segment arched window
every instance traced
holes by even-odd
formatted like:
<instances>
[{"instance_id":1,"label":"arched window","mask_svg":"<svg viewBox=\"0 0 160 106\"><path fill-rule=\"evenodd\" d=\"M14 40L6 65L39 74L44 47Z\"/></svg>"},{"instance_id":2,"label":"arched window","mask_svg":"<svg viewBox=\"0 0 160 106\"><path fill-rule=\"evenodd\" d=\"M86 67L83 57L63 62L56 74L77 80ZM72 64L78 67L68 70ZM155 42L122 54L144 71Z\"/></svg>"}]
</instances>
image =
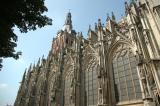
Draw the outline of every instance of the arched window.
<instances>
[{"instance_id":1,"label":"arched window","mask_svg":"<svg viewBox=\"0 0 160 106\"><path fill-rule=\"evenodd\" d=\"M90 63L92 64L88 65L88 68L85 73L85 89L86 87L85 91L86 89L85 95L86 93L86 102L87 106L91 106L95 105L96 106L97 105L98 93L98 86L97 71L97 67L95 63Z\"/></svg>"},{"instance_id":2,"label":"arched window","mask_svg":"<svg viewBox=\"0 0 160 106\"><path fill-rule=\"evenodd\" d=\"M129 101L140 100L142 99L142 95L140 86L139 79L136 66L137 65L135 55L134 57L133 53L128 50L123 49L122 51L122 49L117 52L116 51L116 56L114 56L113 61L113 69L115 92L116 100L117 104L118 102Z\"/></svg>"}]
</instances>

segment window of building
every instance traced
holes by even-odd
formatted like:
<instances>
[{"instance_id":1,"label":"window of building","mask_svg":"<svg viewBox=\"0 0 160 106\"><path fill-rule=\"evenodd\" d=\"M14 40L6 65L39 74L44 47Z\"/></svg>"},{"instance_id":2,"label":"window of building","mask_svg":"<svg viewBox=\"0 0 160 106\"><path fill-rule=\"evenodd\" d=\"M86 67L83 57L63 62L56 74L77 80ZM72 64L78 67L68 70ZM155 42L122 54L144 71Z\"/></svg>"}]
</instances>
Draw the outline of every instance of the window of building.
<instances>
[{"instance_id":1,"label":"window of building","mask_svg":"<svg viewBox=\"0 0 160 106\"><path fill-rule=\"evenodd\" d=\"M98 93L98 89L97 91L98 86L97 77L97 69L96 71L97 68L95 64L94 64L91 66L90 67L85 73L85 81L86 95L87 99L86 97L87 101L86 99L87 103L86 102L87 106L90 106L97 105Z\"/></svg>"},{"instance_id":2,"label":"window of building","mask_svg":"<svg viewBox=\"0 0 160 106\"><path fill-rule=\"evenodd\" d=\"M114 58L113 63L114 82L115 86L115 90L116 102L130 101L135 100L142 99L142 94L141 92L139 80L136 67L136 59L134 55L131 53L129 52L124 55L122 57L121 54L118 58Z\"/></svg>"}]
</instances>

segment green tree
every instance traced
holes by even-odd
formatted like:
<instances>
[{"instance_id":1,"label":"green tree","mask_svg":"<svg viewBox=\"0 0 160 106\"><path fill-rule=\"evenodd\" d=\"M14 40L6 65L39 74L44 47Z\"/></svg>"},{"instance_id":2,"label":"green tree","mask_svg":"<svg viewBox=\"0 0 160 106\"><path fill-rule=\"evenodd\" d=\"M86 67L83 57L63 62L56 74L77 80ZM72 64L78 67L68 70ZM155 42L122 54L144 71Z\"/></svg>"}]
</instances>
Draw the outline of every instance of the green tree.
<instances>
[{"instance_id":1,"label":"green tree","mask_svg":"<svg viewBox=\"0 0 160 106\"><path fill-rule=\"evenodd\" d=\"M43 27L47 25L51 25L52 24L52 20L42 13L49 11L48 10L47 8L44 4L44 0L2 0L0 4L0 44L0 67L2 67L2 60L3 58L12 57L16 59L18 59L21 54L21 52L17 52L16 53L15 48L17 45L16 43L18 39L17 35L15 34L13 28L16 26L22 33L26 33L31 30L36 30L39 26L39 28Z\"/></svg>"}]
</instances>

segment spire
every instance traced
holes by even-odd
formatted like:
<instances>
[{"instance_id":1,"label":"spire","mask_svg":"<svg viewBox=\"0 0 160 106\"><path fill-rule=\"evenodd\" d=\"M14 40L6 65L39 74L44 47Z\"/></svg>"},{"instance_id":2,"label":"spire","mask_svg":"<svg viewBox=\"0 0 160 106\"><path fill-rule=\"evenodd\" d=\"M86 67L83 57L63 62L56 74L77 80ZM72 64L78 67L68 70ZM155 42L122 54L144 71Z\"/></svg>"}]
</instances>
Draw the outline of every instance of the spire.
<instances>
[{"instance_id":1,"label":"spire","mask_svg":"<svg viewBox=\"0 0 160 106\"><path fill-rule=\"evenodd\" d=\"M66 16L64 27L63 31L64 30L68 30L66 31L68 32L72 30L72 24L71 15L70 11L69 11Z\"/></svg>"},{"instance_id":2,"label":"spire","mask_svg":"<svg viewBox=\"0 0 160 106\"><path fill-rule=\"evenodd\" d=\"M99 31L98 30L97 23L95 23L95 32Z\"/></svg>"},{"instance_id":3,"label":"spire","mask_svg":"<svg viewBox=\"0 0 160 106\"><path fill-rule=\"evenodd\" d=\"M88 34L91 30L91 25L89 25Z\"/></svg>"},{"instance_id":4,"label":"spire","mask_svg":"<svg viewBox=\"0 0 160 106\"><path fill-rule=\"evenodd\" d=\"M99 27L102 26L101 23L101 19L98 19L98 25Z\"/></svg>"},{"instance_id":5,"label":"spire","mask_svg":"<svg viewBox=\"0 0 160 106\"><path fill-rule=\"evenodd\" d=\"M40 64L41 59L39 58L37 63L37 67L41 65Z\"/></svg>"},{"instance_id":6,"label":"spire","mask_svg":"<svg viewBox=\"0 0 160 106\"><path fill-rule=\"evenodd\" d=\"M91 31L91 25L89 25L89 27L87 35L89 36Z\"/></svg>"},{"instance_id":7,"label":"spire","mask_svg":"<svg viewBox=\"0 0 160 106\"><path fill-rule=\"evenodd\" d=\"M44 57L44 54L41 59L41 65L43 66L44 65L46 61Z\"/></svg>"},{"instance_id":8,"label":"spire","mask_svg":"<svg viewBox=\"0 0 160 106\"><path fill-rule=\"evenodd\" d=\"M32 62L29 67L28 71L31 71L32 69Z\"/></svg>"},{"instance_id":9,"label":"spire","mask_svg":"<svg viewBox=\"0 0 160 106\"><path fill-rule=\"evenodd\" d=\"M125 13L127 16L128 12L129 14L130 8L127 2L125 2Z\"/></svg>"},{"instance_id":10,"label":"spire","mask_svg":"<svg viewBox=\"0 0 160 106\"><path fill-rule=\"evenodd\" d=\"M71 14L69 11L66 16L65 25L72 25Z\"/></svg>"},{"instance_id":11,"label":"spire","mask_svg":"<svg viewBox=\"0 0 160 106\"><path fill-rule=\"evenodd\" d=\"M91 30L91 25L89 25L89 30Z\"/></svg>"},{"instance_id":12,"label":"spire","mask_svg":"<svg viewBox=\"0 0 160 106\"><path fill-rule=\"evenodd\" d=\"M108 22L110 19L110 17L108 13L107 12L107 17L106 21Z\"/></svg>"},{"instance_id":13,"label":"spire","mask_svg":"<svg viewBox=\"0 0 160 106\"><path fill-rule=\"evenodd\" d=\"M98 19L98 28L100 31L102 27L101 20L102 19Z\"/></svg>"},{"instance_id":14,"label":"spire","mask_svg":"<svg viewBox=\"0 0 160 106\"><path fill-rule=\"evenodd\" d=\"M115 21L116 19L114 13L112 11L112 20Z\"/></svg>"},{"instance_id":15,"label":"spire","mask_svg":"<svg viewBox=\"0 0 160 106\"><path fill-rule=\"evenodd\" d=\"M81 31L80 33L80 37L83 37L83 35Z\"/></svg>"},{"instance_id":16,"label":"spire","mask_svg":"<svg viewBox=\"0 0 160 106\"><path fill-rule=\"evenodd\" d=\"M35 61L33 65L33 70L36 70Z\"/></svg>"},{"instance_id":17,"label":"spire","mask_svg":"<svg viewBox=\"0 0 160 106\"><path fill-rule=\"evenodd\" d=\"M44 53L41 59L43 60L44 58Z\"/></svg>"},{"instance_id":18,"label":"spire","mask_svg":"<svg viewBox=\"0 0 160 106\"><path fill-rule=\"evenodd\" d=\"M26 67L24 74L23 73L22 83L24 83L26 75L27 68Z\"/></svg>"}]
</instances>

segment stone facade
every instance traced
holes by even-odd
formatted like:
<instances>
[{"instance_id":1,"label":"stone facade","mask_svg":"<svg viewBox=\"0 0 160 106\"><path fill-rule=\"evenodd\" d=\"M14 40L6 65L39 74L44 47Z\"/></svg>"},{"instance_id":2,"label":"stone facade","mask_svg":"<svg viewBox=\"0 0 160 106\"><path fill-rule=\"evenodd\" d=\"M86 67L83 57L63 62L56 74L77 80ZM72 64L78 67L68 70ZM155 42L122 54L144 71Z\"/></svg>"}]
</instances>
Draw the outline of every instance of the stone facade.
<instances>
[{"instance_id":1,"label":"stone facade","mask_svg":"<svg viewBox=\"0 0 160 106\"><path fill-rule=\"evenodd\" d=\"M25 71L17 96L14 106L160 106L160 4L159 0L133 0L129 3L125 2L125 16L118 22L115 21L115 17L113 13L110 19L109 15L106 19L106 25L102 26L100 18L96 24L94 30L89 27L87 40L83 37L81 32L77 33L72 27L71 13L69 12L66 17L65 23L62 30L57 32L57 37L53 39L52 47L46 60L42 57L36 65L31 65L28 70Z\"/></svg>"}]
</instances>

